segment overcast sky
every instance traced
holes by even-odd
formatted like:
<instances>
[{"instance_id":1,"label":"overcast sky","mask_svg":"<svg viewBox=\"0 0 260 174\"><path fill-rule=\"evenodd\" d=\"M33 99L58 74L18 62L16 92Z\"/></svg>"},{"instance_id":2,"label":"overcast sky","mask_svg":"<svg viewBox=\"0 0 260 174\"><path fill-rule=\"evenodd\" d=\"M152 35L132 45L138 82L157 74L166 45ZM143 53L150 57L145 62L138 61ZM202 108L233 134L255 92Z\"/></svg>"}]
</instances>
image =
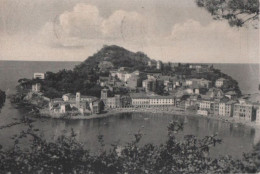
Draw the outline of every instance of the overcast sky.
<instances>
[{"instance_id":1,"label":"overcast sky","mask_svg":"<svg viewBox=\"0 0 260 174\"><path fill-rule=\"evenodd\" d=\"M253 29L252 27L232 28L228 25L226 21L215 21L206 10L197 7L194 0L0 0L0 60L32 60L47 61L51 60L66 61L81 61L99 50L104 45L117 45L122 46L132 51L143 51L151 58L159 60L177 62L229 63L260 63L259 52L259 29Z\"/></svg>"}]
</instances>

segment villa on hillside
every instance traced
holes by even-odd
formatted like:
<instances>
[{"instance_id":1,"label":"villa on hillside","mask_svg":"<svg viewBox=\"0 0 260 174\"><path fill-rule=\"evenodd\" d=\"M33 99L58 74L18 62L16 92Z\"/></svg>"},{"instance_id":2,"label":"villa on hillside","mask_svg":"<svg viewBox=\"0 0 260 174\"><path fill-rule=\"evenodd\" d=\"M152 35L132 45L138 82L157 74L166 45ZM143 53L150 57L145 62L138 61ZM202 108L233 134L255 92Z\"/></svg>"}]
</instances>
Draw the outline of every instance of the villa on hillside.
<instances>
[{"instance_id":1,"label":"villa on hillside","mask_svg":"<svg viewBox=\"0 0 260 174\"><path fill-rule=\"evenodd\" d=\"M38 72L34 73L33 78L35 79L39 78L38 79L44 80L45 78L45 73L41 73Z\"/></svg>"}]
</instances>

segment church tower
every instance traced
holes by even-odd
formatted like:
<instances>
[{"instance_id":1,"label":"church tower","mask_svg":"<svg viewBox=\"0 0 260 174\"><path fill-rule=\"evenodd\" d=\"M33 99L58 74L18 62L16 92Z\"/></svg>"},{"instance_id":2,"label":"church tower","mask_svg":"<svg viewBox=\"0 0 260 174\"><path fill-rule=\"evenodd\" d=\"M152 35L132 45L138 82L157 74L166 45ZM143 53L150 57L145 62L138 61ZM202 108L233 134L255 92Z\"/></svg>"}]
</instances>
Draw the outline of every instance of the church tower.
<instances>
[{"instance_id":1,"label":"church tower","mask_svg":"<svg viewBox=\"0 0 260 174\"><path fill-rule=\"evenodd\" d=\"M77 92L76 95L76 102L80 102L81 98L80 92Z\"/></svg>"},{"instance_id":2,"label":"church tower","mask_svg":"<svg viewBox=\"0 0 260 174\"><path fill-rule=\"evenodd\" d=\"M108 89L102 89L101 92L101 100L106 100L108 96Z\"/></svg>"}]
</instances>

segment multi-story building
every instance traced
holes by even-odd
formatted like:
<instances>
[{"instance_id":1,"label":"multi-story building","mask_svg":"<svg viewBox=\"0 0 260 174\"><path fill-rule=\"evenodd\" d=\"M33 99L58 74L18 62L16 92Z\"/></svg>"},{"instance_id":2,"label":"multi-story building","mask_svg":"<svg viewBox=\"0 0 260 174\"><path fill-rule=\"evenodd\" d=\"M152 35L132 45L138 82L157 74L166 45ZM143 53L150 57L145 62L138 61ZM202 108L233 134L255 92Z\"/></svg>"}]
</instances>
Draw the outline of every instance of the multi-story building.
<instances>
[{"instance_id":1,"label":"multi-story building","mask_svg":"<svg viewBox=\"0 0 260 174\"><path fill-rule=\"evenodd\" d=\"M215 99L213 105L214 110L213 111L214 115L219 115L219 107L220 99Z\"/></svg>"},{"instance_id":2,"label":"multi-story building","mask_svg":"<svg viewBox=\"0 0 260 174\"><path fill-rule=\"evenodd\" d=\"M239 99L239 103L234 104L234 112L233 117L239 119L248 120L246 121L251 121L252 119L253 110L253 106L252 104L245 101L246 100L241 99L240 101Z\"/></svg>"},{"instance_id":3,"label":"multi-story building","mask_svg":"<svg viewBox=\"0 0 260 174\"><path fill-rule=\"evenodd\" d=\"M204 110L213 111L214 109L214 102L210 100L200 100L199 102L199 106L200 110Z\"/></svg>"},{"instance_id":4,"label":"multi-story building","mask_svg":"<svg viewBox=\"0 0 260 174\"><path fill-rule=\"evenodd\" d=\"M97 114L101 113L102 109L102 104L100 100L95 100L91 102L90 101L89 107L90 105L90 109L92 113L93 114Z\"/></svg>"},{"instance_id":5,"label":"multi-story building","mask_svg":"<svg viewBox=\"0 0 260 174\"><path fill-rule=\"evenodd\" d=\"M219 105L219 115L221 116L225 116L225 102L220 102Z\"/></svg>"},{"instance_id":6,"label":"multi-story building","mask_svg":"<svg viewBox=\"0 0 260 174\"><path fill-rule=\"evenodd\" d=\"M142 83L142 85L146 92L153 91L156 89L156 82L157 82L156 78L152 76L148 76L148 79L144 80Z\"/></svg>"},{"instance_id":7,"label":"multi-story building","mask_svg":"<svg viewBox=\"0 0 260 174\"><path fill-rule=\"evenodd\" d=\"M113 97L109 97L105 100L107 101L103 103L105 103L105 107L108 108L120 108L121 106L121 104L120 95L116 95Z\"/></svg>"},{"instance_id":8,"label":"multi-story building","mask_svg":"<svg viewBox=\"0 0 260 174\"><path fill-rule=\"evenodd\" d=\"M225 106L225 116L229 117L233 117L234 109L234 105L236 102L237 101L233 101L231 100L227 102Z\"/></svg>"},{"instance_id":9,"label":"multi-story building","mask_svg":"<svg viewBox=\"0 0 260 174\"><path fill-rule=\"evenodd\" d=\"M165 107L174 106L174 100L173 96L158 96L160 95L149 96L145 94L141 93L136 93L131 95L132 101L132 106L137 107Z\"/></svg>"},{"instance_id":10,"label":"multi-story building","mask_svg":"<svg viewBox=\"0 0 260 174\"><path fill-rule=\"evenodd\" d=\"M130 88L131 89L136 89L138 85L139 77L137 75L133 75L127 80L126 85L126 86Z\"/></svg>"},{"instance_id":11,"label":"multi-story building","mask_svg":"<svg viewBox=\"0 0 260 174\"><path fill-rule=\"evenodd\" d=\"M211 82L209 80L203 79L187 79L186 82L186 86L191 86L195 88L210 88L211 86Z\"/></svg>"}]
</instances>

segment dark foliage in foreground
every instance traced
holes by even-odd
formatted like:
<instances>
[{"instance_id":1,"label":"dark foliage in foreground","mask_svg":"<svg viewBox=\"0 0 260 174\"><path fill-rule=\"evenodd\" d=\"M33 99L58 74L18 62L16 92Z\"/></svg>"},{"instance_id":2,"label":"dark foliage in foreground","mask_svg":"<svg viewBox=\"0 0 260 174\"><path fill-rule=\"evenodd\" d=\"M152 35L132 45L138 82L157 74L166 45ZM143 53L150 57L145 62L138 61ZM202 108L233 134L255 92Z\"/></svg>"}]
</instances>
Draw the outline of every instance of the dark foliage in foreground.
<instances>
[{"instance_id":1,"label":"dark foliage in foreground","mask_svg":"<svg viewBox=\"0 0 260 174\"><path fill-rule=\"evenodd\" d=\"M224 19L229 21L230 26L235 26L240 27L244 26L247 22L257 21L257 22L255 27L258 28L259 12L259 0L196 0L197 5L204 8L209 12L211 13L215 20L219 20Z\"/></svg>"},{"instance_id":2,"label":"dark foliage in foreground","mask_svg":"<svg viewBox=\"0 0 260 174\"><path fill-rule=\"evenodd\" d=\"M260 170L259 164L260 154L259 145L252 153L244 155L243 160L234 160L229 156L217 159L212 159L207 156L210 147L222 142L214 136L207 136L203 139L199 139L192 135L185 136L184 140L180 141L175 138L175 134L183 128L182 124L175 122L171 122L168 127L168 139L164 144L157 146L151 144L147 144L139 147L138 143L142 137L142 133L135 134L135 140L127 144L123 147L119 147L114 144L112 149L108 151L104 150L103 136L97 136L100 143L100 150L93 155L89 151L84 149L83 145L76 140L73 130L70 137L60 136L55 144L47 142L35 133L35 129L29 123L29 129L16 136L14 147L9 150L0 150L0 172L23 173L157 173L228 173L232 172L239 173L254 173ZM19 146L19 141L26 137L32 141L31 145L24 149Z\"/></svg>"}]
</instances>

